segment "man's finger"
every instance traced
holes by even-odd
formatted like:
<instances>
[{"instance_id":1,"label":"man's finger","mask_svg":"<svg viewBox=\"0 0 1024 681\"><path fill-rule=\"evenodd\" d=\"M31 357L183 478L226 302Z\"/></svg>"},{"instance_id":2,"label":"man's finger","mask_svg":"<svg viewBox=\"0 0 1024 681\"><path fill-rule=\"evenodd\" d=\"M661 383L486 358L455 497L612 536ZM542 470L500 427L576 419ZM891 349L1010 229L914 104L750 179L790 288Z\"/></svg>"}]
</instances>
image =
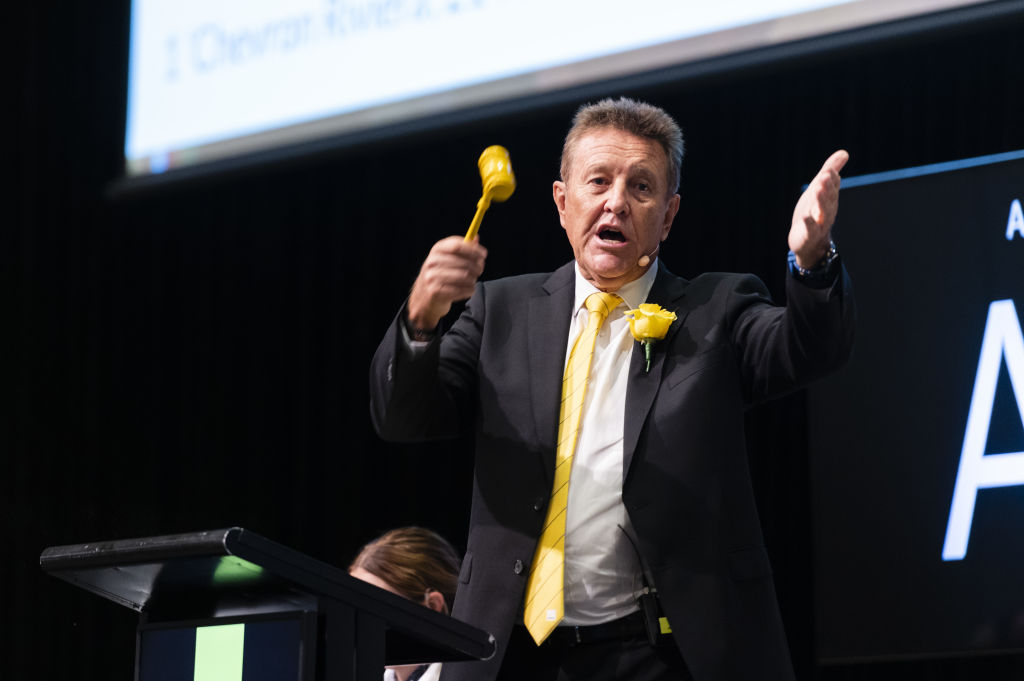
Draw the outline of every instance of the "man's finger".
<instances>
[{"instance_id":1,"label":"man's finger","mask_svg":"<svg viewBox=\"0 0 1024 681\"><path fill-rule=\"evenodd\" d=\"M824 163L818 174L834 172L838 174L849 160L849 153L845 150L838 150L831 155Z\"/></svg>"}]
</instances>

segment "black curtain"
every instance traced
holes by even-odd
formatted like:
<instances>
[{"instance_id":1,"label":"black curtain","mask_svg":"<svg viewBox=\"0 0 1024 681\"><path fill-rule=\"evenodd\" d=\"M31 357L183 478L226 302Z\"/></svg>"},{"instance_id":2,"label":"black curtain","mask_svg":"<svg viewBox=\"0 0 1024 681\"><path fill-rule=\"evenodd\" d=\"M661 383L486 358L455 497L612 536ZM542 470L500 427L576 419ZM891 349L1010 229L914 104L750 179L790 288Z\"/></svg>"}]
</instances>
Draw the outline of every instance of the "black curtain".
<instances>
[{"instance_id":1,"label":"black curtain","mask_svg":"<svg viewBox=\"0 0 1024 681\"><path fill-rule=\"evenodd\" d=\"M107 190L121 174L128 4L43 0L11 9L13 147L3 244L5 414L0 503L6 547L0 569L0 677L7 679L132 678L135 614L46 576L38 568L38 554L47 546L239 525L343 567L362 543L389 527L414 523L433 527L460 546L465 538L471 469L466 441L406 447L382 443L368 420L367 369L374 349L434 240L466 230L480 191L475 159L485 146L499 142L510 149L520 187L510 201L490 208L481 235L490 252L485 278L552 269L572 257L549 198L562 138L577 103L542 105L502 116L115 198ZM687 139L680 214L661 258L684 277L708 270L753 271L781 297L789 217L800 187L837 147L852 152L846 174L860 174L1024 148L1024 24L1019 13L1010 19L960 26L646 86L607 91L652 100L678 117ZM880 663L819 669L814 662L809 505L802 394L751 411L747 422L756 487L794 657L802 679L1018 679L1024 677L1022 656ZM851 263L854 278L885 277L866 263ZM836 240L859 225L843 224L841 209Z\"/></svg>"}]
</instances>

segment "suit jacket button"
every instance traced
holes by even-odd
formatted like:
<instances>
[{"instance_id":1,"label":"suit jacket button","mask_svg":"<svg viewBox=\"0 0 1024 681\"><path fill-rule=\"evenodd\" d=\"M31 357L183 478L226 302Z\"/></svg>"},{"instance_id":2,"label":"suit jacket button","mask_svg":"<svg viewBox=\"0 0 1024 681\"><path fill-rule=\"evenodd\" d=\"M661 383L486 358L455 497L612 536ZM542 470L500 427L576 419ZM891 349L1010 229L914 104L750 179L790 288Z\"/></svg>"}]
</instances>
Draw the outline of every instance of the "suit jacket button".
<instances>
[{"instance_id":1,"label":"suit jacket button","mask_svg":"<svg viewBox=\"0 0 1024 681\"><path fill-rule=\"evenodd\" d=\"M524 569L524 565L523 565L522 561L517 559L514 565L514 573L518 575L522 573Z\"/></svg>"},{"instance_id":2,"label":"suit jacket button","mask_svg":"<svg viewBox=\"0 0 1024 681\"><path fill-rule=\"evenodd\" d=\"M537 497L534 502L533 506L533 510L537 512L544 510L545 506L545 497Z\"/></svg>"}]
</instances>

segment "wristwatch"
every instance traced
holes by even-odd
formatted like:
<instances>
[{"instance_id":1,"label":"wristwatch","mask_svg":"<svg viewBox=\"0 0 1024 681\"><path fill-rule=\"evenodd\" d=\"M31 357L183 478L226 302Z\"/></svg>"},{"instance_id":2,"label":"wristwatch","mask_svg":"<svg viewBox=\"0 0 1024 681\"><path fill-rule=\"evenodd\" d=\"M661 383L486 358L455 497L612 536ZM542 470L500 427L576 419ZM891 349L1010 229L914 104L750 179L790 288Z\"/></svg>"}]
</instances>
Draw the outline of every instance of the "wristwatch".
<instances>
[{"instance_id":1,"label":"wristwatch","mask_svg":"<svg viewBox=\"0 0 1024 681\"><path fill-rule=\"evenodd\" d=\"M800 280L806 283L823 285L830 282L835 269L834 265L838 259L838 252L834 241L830 240L828 249L821 260L811 268L804 268L797 263L795 253L791 250L788 255L788 263L790 271Z\"/></svg>"}]
</instances>

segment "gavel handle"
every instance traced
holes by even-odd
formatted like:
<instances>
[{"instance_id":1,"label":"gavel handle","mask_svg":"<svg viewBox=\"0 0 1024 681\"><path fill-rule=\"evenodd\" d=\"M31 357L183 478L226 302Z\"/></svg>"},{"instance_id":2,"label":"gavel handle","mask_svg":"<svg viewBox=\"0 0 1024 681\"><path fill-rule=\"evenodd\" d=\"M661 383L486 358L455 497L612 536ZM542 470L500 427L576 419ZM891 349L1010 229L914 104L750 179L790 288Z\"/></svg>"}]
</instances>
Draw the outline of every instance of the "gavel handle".
<instances>
[{"instance_id":1,"label":"gavel handle","mask_svg":"<svg viewBox=\"0 0 1024 681\"><path fill-rule=\"evenodd\" d=\"M488 210L491 201L489 194L484 194L478 202L476 211L465 237L464 241L471 241L476 237L485 212Z\"/></svg>"}]
</instances>

